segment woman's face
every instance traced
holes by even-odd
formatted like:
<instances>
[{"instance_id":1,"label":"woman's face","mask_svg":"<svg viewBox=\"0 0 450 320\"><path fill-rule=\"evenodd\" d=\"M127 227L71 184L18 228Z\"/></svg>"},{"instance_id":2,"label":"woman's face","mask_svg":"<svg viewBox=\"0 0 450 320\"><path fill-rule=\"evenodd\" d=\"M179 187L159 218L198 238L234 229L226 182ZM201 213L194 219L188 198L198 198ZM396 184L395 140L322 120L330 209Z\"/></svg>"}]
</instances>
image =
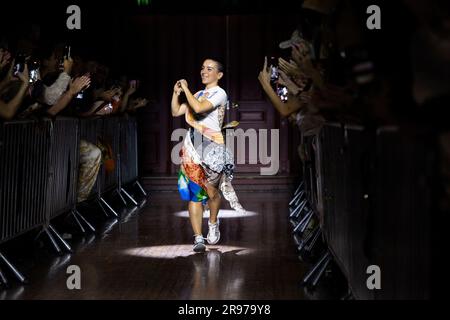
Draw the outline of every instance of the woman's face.
<instances>
[{"instance_id":1,"label":"woman's face","mask_svg":"<svg viewBox=\"0 0 450 320\"><path fill-rule=\"evenodd\" d=\"M205 86L206 85L216 82L223 76L223 72L219 72L217 64L215 61L208 59L204 61L204 62L201 69L201 76L202 82Z\"/></svg>"}]
</instances>

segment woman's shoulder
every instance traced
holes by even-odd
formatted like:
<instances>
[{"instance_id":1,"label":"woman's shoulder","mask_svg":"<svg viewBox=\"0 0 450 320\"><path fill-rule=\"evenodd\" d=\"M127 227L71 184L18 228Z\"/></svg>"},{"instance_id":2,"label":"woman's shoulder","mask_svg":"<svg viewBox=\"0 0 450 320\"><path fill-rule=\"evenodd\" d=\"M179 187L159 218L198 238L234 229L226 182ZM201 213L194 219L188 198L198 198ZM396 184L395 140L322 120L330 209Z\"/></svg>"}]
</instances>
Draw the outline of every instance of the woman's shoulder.
<instances>
[{"instance_id":1,"label":"woman's shoulder","mask_svg":"<svg viewBox=\"0 0 450 320\"><path fill-rule=\"evenodd\" d=\"M219 86L218 85L215 89L219 92L226 94L226 91L222 88Z\"/></svg>"},{"instance_id":2,"label":"woman's shoulder","mask_svg":"<svg viewBox=\"0 0 450 320\"><path fill-rule=\"evenodd\" d=\"M222 88L218 86L217 86L213 88L212 87L209 91L208 89L209 93L209 96L217 95L226 97L227 95L226 91Z\"/></svg>"}]
</instances>

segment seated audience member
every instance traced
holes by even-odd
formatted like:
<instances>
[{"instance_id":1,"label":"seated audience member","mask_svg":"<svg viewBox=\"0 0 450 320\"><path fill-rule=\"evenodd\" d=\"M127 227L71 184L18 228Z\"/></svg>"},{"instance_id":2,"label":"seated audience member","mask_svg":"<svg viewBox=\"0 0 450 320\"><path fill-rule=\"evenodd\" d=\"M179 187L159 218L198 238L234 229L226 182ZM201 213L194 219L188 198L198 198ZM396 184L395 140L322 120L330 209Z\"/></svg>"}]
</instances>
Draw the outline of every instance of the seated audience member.
<instances>
[{"instance_id":1,"label":"seated audience member","mask_svg":"<svg viewBox=\"0 0 450 320\"><path fill-rule=\"evenodd\" d=\"M99 171L101 165L102 157L102 152L100 148L93 144L81 138L79 148L80 152L79 159L79 169L77 191L77 203L87 200L96 181Z\"/></svg>"}]
</instances>

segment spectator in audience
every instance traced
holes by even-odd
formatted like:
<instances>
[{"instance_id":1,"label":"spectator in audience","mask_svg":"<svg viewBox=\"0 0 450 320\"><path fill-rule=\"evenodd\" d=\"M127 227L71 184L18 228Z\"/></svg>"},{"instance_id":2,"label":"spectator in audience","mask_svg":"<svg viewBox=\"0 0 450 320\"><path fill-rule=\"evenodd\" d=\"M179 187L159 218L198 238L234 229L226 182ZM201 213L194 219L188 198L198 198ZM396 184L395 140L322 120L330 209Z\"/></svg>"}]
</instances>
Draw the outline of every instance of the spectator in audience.
<instances>
[{"instance_id":1,"label":"spectator in audience","mask_svg":"<svg viewBox=\"0 0 450 320\"><path fill-rule=\"evenodd\" d=\"M69 108L69 114L85 117L99 116L128 111L133 111L144 106L149 102L145 99L139 98L130 99L137 89L137 81L128 81L123 84L108 86L109 74L109 68L93 60L84 63L80 56L70 57L63 57L60 46L42 46L41 48L33 46L32 58L39 62L38 79L30 84L28 68L28 59L23 72L12 75L14 62L11 63L11 55L8 50L0 48L0 77L10 63L10 69L0 83L0 118L9 120L13 118L21 106L27 106L25 111L20 113L23 118L42 108L48 115L55 116ZM77 192L77 201L81 202L87 199L97 178L102 161L102 148L108 149L107 142L89 142L82 139L80 143L80 149L79 170Z\"/></svg>"},{"instance_id":2,"label":"spectator in audience","mask_svg":"<svg viewBox=\"0 0 450 320\"><path fill-rule=\"evenodd\" d=\"M293 33L289 40L281 42L279 46L282 49L291 49L291 57L290 62L280 57L276 66L279 75L278 84L287 87L289 94L287 102L282 102L270 84L270 76L268 72L266 60L264 67L259 76L259 80L270 101L279 113L283 116L294 119L296 114L301 110L305 110L311 107L311 98L314 91L323 87L324 83L323 69L320 63L328 44L321 43L327 38L322 36L323 31L322 20L324 20L321 13L312 11L310 7L318 8L322 8L322 4L316 2L318 1L305 1L304 5L310 6L302 14L302 21ZM336 1L325 1L327 4L327 8L333 6Z\"/></svg>"},{"instance_id":3,"label":"spectator in audience","mask_svg":"<svg viewBox=\"0 0 450 320\"><path fill-rule=\"evenodd\" d=\"M354 79L348 77L353 69L348 71L349 67L357 69L366 68L370 65L370 61L355 62L350 55L359 53L351 51L360 43L360 34L355 26L354 12L344 3L337 7L338 0L322 1L305 1L303 5L302 21L289 40L280 43L280 49L291 49L291 57L287 60L279 57L278 64L278 84L287 87L289 94L287 103L281 100L271 85L269 72L266 63L258 78L263 88L272 104L281 115L287 117L298 125L302 135L310 135L318 132L326 119L344 118L359 122L362 108L353 108L358 89L372 80L373 76L370 72L357 74ZM358 104L368 103L360 99ZM342 55L336 59L338 53Z\"/></svg>"},{"instance_id":4,"label":"spectator in audience","mask_svg":"<svg viewBox=\"0 0 450 320\"><path fill-rule=\"evenodd\" d=\"M90 84L90 80L89 76L85 75L75 78L71 78L71 72L73 65L73 60L69 57L65 57L61 65L59 64L62 59L58 59L57 49L51 49L47 51L41 49L34 53L34 57L37 61L41 61L41 65L38 71L39 78L32 86L31 95L31 99L27 100L29 106L20 116L25 117L39 109L45 106L46 113L51 116L55 116L67 107L72 99L83 89L87 88Z\"/></svg>"},{"instance_id":5,"label":"spectator in audience","mask_svg":"<svg viewBox=\"0 0 450 320\"><path fill-rule=\"evenodd\" d=\"M54 52L49 60L44 59L43 62L44 66L47 65L47 70L50 68L54 68L54 71L47 71L48 72L58 73L56 80L50 85L44 84L44 89L42 97L42 102L48 105L54 105L66 90L71 80L71 76L70 75L73 63L72 58L64 59L62 72L59 72L59 64L58 59L54 58Z\"/></svg>"},{"instance_id":6,"label":"spectator in audience","mask_svg":"<svg viewBox=\"0 0 450 320\"><path fill-rule=\"evenodd\" d=\"M285 117L289 117L290 121L296 122L303 134L312 134L323 125L325 119L318 114L318 110L314 105L312 99L316 91L322 89L324 84L323 71L316 67L312 60L312 43L305 40L301 37L299 30L295 30L290 40L282 42L280 45L281 49L292 48L292 58L289 62L281 58L279 60L278 75L279 73L278 85L284 85L288 90L289 94L287 102L283 102L272 87L266 57L263 69L258 78L264 90L268 96L272 104L281 115Z\"/></svg>"}]
</instances>

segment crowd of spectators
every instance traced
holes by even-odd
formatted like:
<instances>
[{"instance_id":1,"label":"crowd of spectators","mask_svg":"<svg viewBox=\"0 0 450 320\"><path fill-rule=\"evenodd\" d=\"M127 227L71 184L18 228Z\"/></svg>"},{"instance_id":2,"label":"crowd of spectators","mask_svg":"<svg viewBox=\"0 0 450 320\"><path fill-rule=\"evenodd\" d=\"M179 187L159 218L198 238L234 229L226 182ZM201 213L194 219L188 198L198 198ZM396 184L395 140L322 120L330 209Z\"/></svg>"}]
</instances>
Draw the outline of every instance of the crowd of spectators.
<instances>
[{"instance_id":1,"label":"crowd of spectators","mask_svg":"<svg viewBox=\"0 0 450 320\"><path fill-rule=\"evenodd\" d=\"M430 146L436 143L440 166L440 173L443 193L440 204L442 210L450 211L450 129L447 112L450 89L449 81L450 51L450 7L448 2L439 0L425 1L420 0L394 2L381 6L381 30L371 30L367 28L366 21L369 16L366 11L369 2L345 0L304 0L300 20L290 39L279 44L279 57L266 57L258 79L270 102L280 115L289 119L300 131L301 142L298 149L302 163L311 161L305 148L305 139L313 138L326 122L333 122L359 125L367 129L393 125L404 129L430 133ZM290 49L290 55L285 54Z\"/></svg>"}]
</instances>

